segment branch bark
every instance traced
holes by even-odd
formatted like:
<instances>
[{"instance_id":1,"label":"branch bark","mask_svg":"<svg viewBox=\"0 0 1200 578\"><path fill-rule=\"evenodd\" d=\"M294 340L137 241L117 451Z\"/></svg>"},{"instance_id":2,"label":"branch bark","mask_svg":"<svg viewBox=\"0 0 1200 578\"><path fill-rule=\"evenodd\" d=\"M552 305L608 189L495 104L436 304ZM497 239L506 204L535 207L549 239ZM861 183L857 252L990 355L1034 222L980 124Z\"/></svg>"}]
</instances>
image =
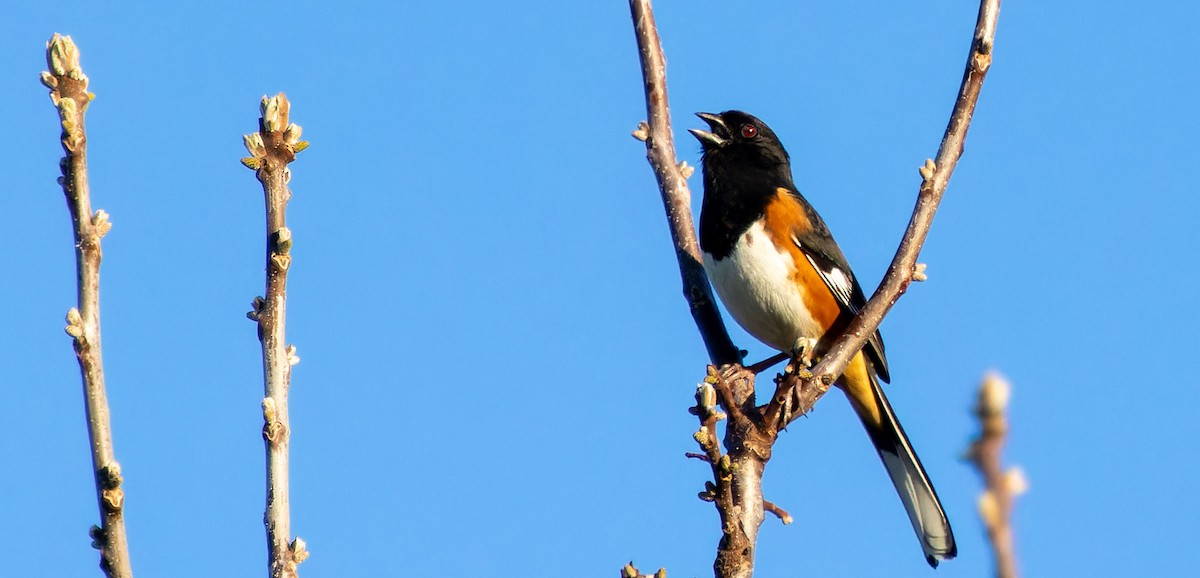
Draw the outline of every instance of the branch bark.
<instances>
[{"instance_id":1,"label":"branch bark","mask_svg":"<svg viewBox=\"0 0 1200 578\"><path fill-rule=\"evenodd\" d=\"M691 194L687 184L691 169L677 161L671 125L667 91L665 58L649 0L629 0L639 52L646 98L648 124L641 125L633 135L646 143L647 157L658 182L680 270L684 296L707 349L711 362L718 366L741 362L741 352L733 345L718 310L704 269L691 213Z\"/></svg>"},{"instance_id":2,"label":"branch bark","mask_svg":"<svg viewBox=\"0 0 1200 578\"><path fill-rule=\"evenodd\" d=\"M921 170L923 179L912 217L885 278L866 305L812 371L798 367L796 359L776 382L776 392L765 406L755 407L754 374L740 369L741 354L730 339L719 314L703 267L691 215L691 196L686 181L692 170L676 160L666 88L665 59L649 0L629 0L644 81L648 123L641 123L633 135L646 143L648 160L658 181L689 307L714 365L723 367L719 372L711 368L697 395L697 406L692 410L701 418L701 430L695 435L713 469L715 483L710 482L700 497L716 504L721 517L723 534L713 568L718 578L752 576L757 532L765 516L760 481L780 426L807 412L839 376L912 281L924 279L917 259L943 194L959 158L984 78L989 69L1000 0L982 0L962 84L935 161L927 161ZM715 443L715 421L728 418L724 445L728 453L723 456ZM718 403L728 415L715 410Z\"/></svg>"},{"instance_id":3,"label":"branch bark","mask_svg":"<svg viewBox=\"0 0 1200 578\"><path fill-rule=\"evenodd\" d=\"M686 181L692 170L676 160L667 91L665 57L649 0L629 0L644 81L648 122L640 125L633 135L646 143L648 159L658 182L680 271L684 295L712 362L716 367L741 364L741 352L733 345L717 308L702 262L691 213L691 194ZM722 577L749 577L752 573L756 537L765 514L761 492L761 476L769 456L770 444L743 443L747 437L755 437L758 430L741 409L744 404L753 409L753 374L735 393L732 388L722 389L722 398L730 400L724 409L733 417L726 428L725 445L730 453L711 463L716 482L709 491L721 517L722 534L714 567L716 575ZM701 413L702 426L696 437L704 436L710 444L705 453L715 449L716 419L709 413Z\"/></svg>"},{"instance_id":4,"label":"branch bark","mask_svg":"<svg viewBox=\"0 0 1200 578\"><path fill-rule=\"evenodd\" d=\"M979 512L986 528L995 559L995 575L999 578L1017 578L1019 574L1016 559L1011 517L1015 497L1025 491L1028 485L1021 470L1015 467L1007 471L1003 469L1001 457L1008 430L1008 425L1005 412L1012 387L999 375L992 374L985 377L980 388L975 413L980 422L981 430L979 437L972 442L967 451L968 458L978 471L985 484L985 489L979 500Z\"/></svg>"},{"instance_id":5,"label":"branch bark","mask_svg":"<svg viewBox=\"0 0 1200 578\"><path fill-rule=\"evenodd\" d=\"M307 147L307 143L299 140L301 128L289 121L290 105L284 93L262 98L258 132L243 136L245 145L252 156L242 159L243 164L254 170L265 192L267 235L265 296L255 298L249 317L258 322L258 336L262 346L265 396L261 403L264 419L263 436L265 441L267 494L264 521L267 536L269 559L269 575L273 578L293 578L297 576L297 565L309 555L301 538L290 541L289 476L289 453L290 427L288 407L291 367L299 362L294 346L285 344L286 290L287 274L290 267L291 233L285 222L286 206L292 194L287 185L290 179L288 164L294 160L297 153Z\"/></svg>"},{"instance_id":6,"label":"branch bark","mask_svg":"<svg viewBox=\"0 0 1200 578\"><path fill-rule=\"evenodd\" d=\"M123 578L132 576L123 517L124 498L120 465L115 458L103 367L99 307L99 271L102 255L100 240L112 227L104 210L92 212L87 173L86 135L83 116L94 95L88 92L88 79L80 67L78 50L71 38L56 33L47 44L47 62L50 70L41 73L41 81L50 91L50 97L58 112L62 126L61 141L65 154L60 163L62 175L58 181L63 189L72 219L77 261L77 306L68 310L66 331L72 337L82 376L95 483L102 524L91 528L92 545L101 551L100 565L106 576Z\"/></svg>"},{"instance_id":7,"label":"branch bark","mask_svg":"<svg viewBox=\"0 0 1200 578\"><path fill-rule=\"evenodd\" d=\"M985 77L990 67L1000 0L981 0L974 35L959 92L935 160L928 160L920 170L922 180L912 217L886 274L869 301L808 376L803 372L794 373L801 379L793 379L780 385L794 390L776 395L766 412L768 418L780 416L780 400L793 396L798 401L791 421L807 412L842 373L850 361L877 329L886 315L915 279L923 280L924 276L917 260L952 174L963 152L965 140Z\"/></svg>"}]
</instances>

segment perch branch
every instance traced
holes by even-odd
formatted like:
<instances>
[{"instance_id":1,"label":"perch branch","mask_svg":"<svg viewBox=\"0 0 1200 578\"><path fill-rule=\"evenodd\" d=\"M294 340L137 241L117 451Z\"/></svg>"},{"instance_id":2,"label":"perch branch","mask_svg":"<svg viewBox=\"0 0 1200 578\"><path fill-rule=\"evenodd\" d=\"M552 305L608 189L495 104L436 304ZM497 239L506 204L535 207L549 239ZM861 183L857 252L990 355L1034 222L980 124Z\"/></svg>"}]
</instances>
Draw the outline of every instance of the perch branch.
<instances>
[{"instance_id":1,"label":"perch branch","mask_svg":"<svg viewBox=\"0 0 1200 578\"><path fill-rule=\"evenodd\" d=\"M880 285L867 303L817 365L811 369L812 377L791 379L791 387L795 387L796 410L791 416L792 420L810 410L876 330L887 313L914 280L924 278L923 267L919 267L917 260L951 176L963 152L964 143L985 76L990 67L1000 0L981 0L974 35L959 92L935 160L928 160L920 170L922 180L913 214L892 262ZM779 395L775 395L765 411L768 420L779 418L782 412Z\"/></svg>"},{"instance_id":2,"label":"perch branch","mask_svg":"<svg viewBox=\"0 0 1200 578\"><path fill-rule=\"evenodd\" d=\"M1008 425L1005 412L1012 387L1000 375L990 374L985 377L981 385L975 409L975 413L981 424L981 433L970 445L967 452L968 460L976 467L986 487L979 500L979 512L987 531L988 537L994 553L996 569L994 574L999 578L1017 578L1019 574L1016 561L1011 516L1015 497L1027 490L1027 483L1021 469L1014 467L1005 472L1001 463L1001 457L1008 430Z\"/></svg>"},{"instance_id":3,"label":"perch branch","mask_svg":"<svg viewBox=\"0 0 1200 578\"><path fill-rule=\"evenodd\" d=\"M741 353L732 343L716 305L702 262L691 213L691 194L686 181L692 170L676 158L667 93L665 58L649 0L629 0L643 77L648 121L639 125L633 136L645 142L647 157L658 182L683 284L683 293L713 364L720 367L741 364ZM711 461L715 482L710 489L722 522L722 534L714 567L716 575L725 578L748 577L752 574L755 543L764 515L761 493L761 476L770 453L761 451L761 445L741 441L757 437L757 429L740 407L745 404L753 406L753 374L747 378L734 380L735 388L719 387L722 405L729 414L724 442L730 453ZM702 424L702 432L715 447L716 430Z\"/></svg>"},{"instance_id":4,"label":"perch branch","mask_svg":"<svg viewBox=\"0 0 1200 578\"><path fill-rule=\"evenodd\" d=\"M647 157L658 182L680 271L684 294L713 364L719 366L741 362L740 351L733 345L718 310L704 269L691 213L691 194L686 181L692 170L677 161L671 124L667 91L665 58L649 0L629 0L631 8L644 83L648 122L634 131L634 136L645 142Z\"/></svg>"},{"instance_id":5,"label":"perch branch","mask_svg":"<svg viewBox=\"0 0 1200 578\"><path fill-rule=\"evenodd\" d=\"M266 458L267 495L264 522L267 534L270 577L275 578L296 578L298 566L308 555L303 539L290 537L289 482L289 453L290 427L288 407L291 367L299 361L294 347L285 343L286 283L290 265L291 231L286 227L285 212L291 193L287 185L290 179L288 164L294 160L297 153L307 147L307 143L299 140L301 128L289 121L290 104L284 94L262 98L258 132L243 136L245 145L252 156L242 159L243 164L255 171L265 193L267 234L265 296L255 298L249 317L258 322L258 336L262 347L265 397L262 401Z\"/></svg>"},{"instance_id":6,"label":"perch branch","mask_svg":"<svg viewBox=\"0 0 1200 578\"><path fill-rule=\"evenodd\" d=\"M62 175L58 181L64 191L72 219L77 261L77 283L78 305L68 311L66 332L72 336L83 382L87 420L96 489L102 524L91 528L92 545L100 550L100 565L107 577L132 577L123 515L124 498L120 465L115 458L103 368L99 306L99 272L102 255L100 240L112 227L104 210L92 212L87 173L86 136L83 116L94 95L88 92L88 79L80 67L78 50L71 38L56 33L47 44L47 60L50 70L41 73L41 81L50 91L50 97L58 112L62 126L61 141L65 154L60 163Z\"/></svg>"}]
</instances>

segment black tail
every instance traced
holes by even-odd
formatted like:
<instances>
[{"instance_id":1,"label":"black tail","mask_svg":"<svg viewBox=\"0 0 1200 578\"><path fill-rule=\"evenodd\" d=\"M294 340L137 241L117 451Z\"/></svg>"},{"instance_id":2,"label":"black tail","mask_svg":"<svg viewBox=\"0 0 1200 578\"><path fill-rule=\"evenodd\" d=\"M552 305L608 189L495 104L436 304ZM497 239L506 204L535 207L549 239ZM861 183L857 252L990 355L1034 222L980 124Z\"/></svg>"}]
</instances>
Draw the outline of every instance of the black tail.
<instances>
[{"instance_id":1,"label":"black tail","mask_svg":"<svg viewBox=\"0 0 1200 578\"><path fill-rule=\"evenodd\" d=\"M876 379L872 375L870 381L878 414L851 396L851 400L863 423L903 503L929 564L935 568L940 560L955 558L957 551L952 530L940 501L927 475Z\"/></svg>"}]
</instances>

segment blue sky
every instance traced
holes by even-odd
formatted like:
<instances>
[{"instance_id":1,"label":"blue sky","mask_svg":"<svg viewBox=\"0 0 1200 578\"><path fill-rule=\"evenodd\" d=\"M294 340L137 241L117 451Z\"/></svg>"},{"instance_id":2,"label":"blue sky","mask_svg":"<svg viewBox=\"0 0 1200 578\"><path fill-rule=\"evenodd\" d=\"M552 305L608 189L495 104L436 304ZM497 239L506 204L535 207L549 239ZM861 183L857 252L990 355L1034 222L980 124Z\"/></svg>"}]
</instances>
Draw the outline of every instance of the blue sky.
<instances>
[{"instance_id":1,"label":"blue sky","mask_svg":"<svg viewBox=\"0 0 1200 578\"><path fill-rule=\"evenodd\" d=\"M263 285L263 207L258 182L238 162L262 94L286 91L311 146L293 166L288 334L301 356L292 387L292 526L313 551L302 576L608 576L628 560L678 576L709 576L719 523L711 505L696 500L709 469L685 458L697 423L686 411L706 358L683 300L657 191L641 145L628 135L645 114L632 30L625 2L440 2L348 2L247 8L242 3L22 3L0 23L1 114L0 175L0 303L0 458L5 465L6 568L15 576L98 576L86 530L96 519L78 373L62 319L75 298L68 213L55 180L60 153L54 111L37 79L52 32L72 34L98 97L87 114L93 203L112 214L102 275L104 350L118 457L124 467L133 567L140 576L256 576L265 568L260 353L246 310ZM994 62L960 163L923 254L931 281L912 288L883 325L894 380L888 392L939 491L959 537L961 558L937 569L937 576L986 576L990 563L974 508L979 482L959 457L975 428L968 411L980 375L997 368L1014 382L1009 459L1025 468L1032 486L1017 508L1018 551L1028 575L1182 575L1200 564L1196 409L1200 398L1194 375L1199 200L1200 78L1188 57L1200 8L1192 3L1075 2L1008 2L1002 8ZM868 290L878 281L908 220L924 159L934 155L959 81L977 6L971 2L735 3L701 0L658 4L680 158L697 164L693 111L747 110L769 122L793 154L797 183L826 219ZM761 576L930 576L902 509L845 400L833 394L783 436L767 471L766 495L796 515L794 525L764 524L757 561ZM737 330L734 341L760 359L769 351Z\"/></svg>"}]
</instances>

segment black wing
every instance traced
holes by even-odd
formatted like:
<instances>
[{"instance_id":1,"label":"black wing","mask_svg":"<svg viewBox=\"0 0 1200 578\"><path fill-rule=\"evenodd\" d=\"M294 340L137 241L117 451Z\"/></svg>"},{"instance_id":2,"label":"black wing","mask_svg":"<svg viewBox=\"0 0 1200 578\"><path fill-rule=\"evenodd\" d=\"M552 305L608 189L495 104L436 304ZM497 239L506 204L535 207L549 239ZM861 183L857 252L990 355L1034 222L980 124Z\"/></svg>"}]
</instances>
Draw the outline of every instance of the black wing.
<instances>
[{"instance_id":1,"label":"black wing","mask_svg":"<svg viewBox=\"0 0 1200 578\"><path fill-rule=\"evenodd\" d=\"M843 312L850 316L855 316L866 303L866 298L845 257L837 245L824 222L803 197L793 192L794 196L802 203L812 226L810 230L799 236L793 235L792 240L802 251L817 271L837 300ZM863 350L871 360L879 378L886 383L890 381L883 341L878 329L868 340Z\"/></svg>"}]
</instances>

